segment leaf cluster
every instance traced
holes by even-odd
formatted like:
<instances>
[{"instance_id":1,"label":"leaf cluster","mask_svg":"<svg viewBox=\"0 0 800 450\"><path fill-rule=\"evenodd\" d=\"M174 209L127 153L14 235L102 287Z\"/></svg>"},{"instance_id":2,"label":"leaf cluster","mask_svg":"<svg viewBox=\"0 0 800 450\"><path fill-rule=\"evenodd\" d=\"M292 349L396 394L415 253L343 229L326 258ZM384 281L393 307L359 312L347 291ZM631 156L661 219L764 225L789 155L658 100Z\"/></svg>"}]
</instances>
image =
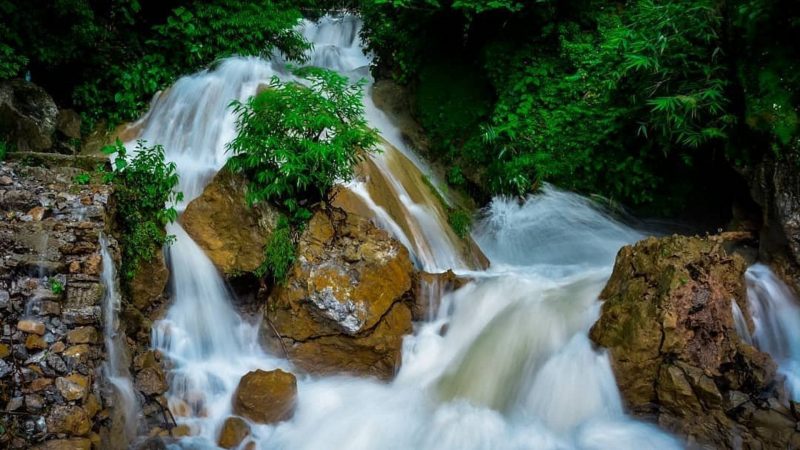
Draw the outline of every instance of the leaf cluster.
<instances>
[{"instance_id":1,"label":"leaf cluster","mask_svg":"<svg viewBox=\"0 0 800 450\"><path fill-rule=\"evenodd\" d=\"M142 264L151 261L162 247L171 243L175 237L166 234L165 226L177 219L177 211L174 205L183 199L182 193L174 191L179 181L175 163L166 161L163 147L159 145L149 146L143 141L138 141L135 149L131 155L121 141L117 140L115 144L103 148L103 152L113 157L113 169L105 174L105 181L114 183L114 197L116 201L120 240L123 251L121 271L125 278L130 279L134 277Z\"/></svg>"},{"instance_id":2,"label":"leaf cluster","mask_svg":"<svg viewBox=\"0 0 800 450\"><path fill-rule=\"evenodd\" d=\"M267 201L276 203L288 212L293 222L301 223L310 218L310 205L326 198L334 183L348 181L353 177L355 166L368 153L374 151L377 143L377 132L369 127L364 116L362 99L364 82L350 83L346 77L327 70L316 68L304 68L293 71L301 82L282 82L276 76L264 91L244 102L235 101L231 105L236 116L237 135L228 145L228 150L232 155L228 162L228 167L247 176L250 181L245 196L249 204Z\"/></svg>"}]
</instances>

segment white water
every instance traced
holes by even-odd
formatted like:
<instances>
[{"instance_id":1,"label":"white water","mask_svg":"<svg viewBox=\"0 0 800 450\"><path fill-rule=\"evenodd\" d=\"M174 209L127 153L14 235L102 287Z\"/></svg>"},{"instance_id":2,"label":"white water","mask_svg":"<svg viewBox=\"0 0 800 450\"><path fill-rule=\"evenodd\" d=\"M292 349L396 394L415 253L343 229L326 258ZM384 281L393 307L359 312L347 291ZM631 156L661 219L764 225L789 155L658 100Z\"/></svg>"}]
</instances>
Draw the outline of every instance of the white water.
<instances>
[{"instance_id":1,"label":"white water","mask_svg":"<svg viewBox=\"0 0 800 450\"><path fill-rule=\"evenodd\" d=\"M522 204L497 198L487 210L474 235L497 269L470 273L476 280L444 298L437 318L417 325L415 333L404 340L403 365L392 383L352 377L310 377L299 374L297 410L294 419L274 426L253 426L252 439L260 449L460 449L657 449L680 448L675 440L654 428L625 417L607 356L592 349L586 334L599 313L598 294L610 272L616 249L641 237L638 233L616 222L582 198L547 187L542 195L530 198ZM179 422L191 425L194 435L178 444L185 448L213 448L222 422L231 412L230 399L241 375L256 368L293 370L289 363L258 348L257 327L243 322L231 307L231 296L210 261L177 223L168 230L178 238L168 251L172 275L173 302L165 319L154 326L153 343L175 364L170 376L170 405ZM233 119L226 105L234 98L244 99L273 74L285 77L278 60L266 62L255 59L235 58L222 62L216 70L183 78L153 102L152 111L141 121L143 139L164 145L169 159L177 162L186 203L199 194L211 175L225 163L224 145L233 134ZM377 156L374 161L391 185L417 235L409 236L393 218L372 201L377 220L411 248L424 269L465 268L448 236L447 225L433 214L433 204L413 204L407 187L392 172L394 166ZM305 24L304 34L317 46L310 61L356 76L366 76L369 60L360 51L357 20L324 18L319 25ZM365 98L369 120L395 147L425 172L425 166L403 146L398 129Z\"/></svg>"},{"instance_id":2,"label":"white water","mask_svg":"<svg viewBox=\"0 0 800 450\"><path fill-rule=\"evenodd\" d=\"M129 369L129 358L126 352L127 345L124 341L124 336L119 329L119 314L121 303L118 280L114 261L109 249L107 239L102 234L100 238L102 262L102 274L101 279L105 289L103 308L105 344L106 350L106 361L103 368L105 378L110 382L115 391L115 411L121 414L124 421L123 431L126 435L119 441L128 442L136 436L140 415L139 402L132 384Z\"/></svg>"},{"instance_id":3,"label":"white water","mask_svg":"<svg viewBox=\"0 0 800 450\"><path fill-rule=\"evenodd\" d=\"M778 364L780 373L786 377L786 386L792 400L800 401L800 303L788 286L784 283L764 264L755 264L746 271L746 280L748 291L748 303L754 323L754 330L751 341L761 350L770 354Z\"/></svg>"}]
</instances>

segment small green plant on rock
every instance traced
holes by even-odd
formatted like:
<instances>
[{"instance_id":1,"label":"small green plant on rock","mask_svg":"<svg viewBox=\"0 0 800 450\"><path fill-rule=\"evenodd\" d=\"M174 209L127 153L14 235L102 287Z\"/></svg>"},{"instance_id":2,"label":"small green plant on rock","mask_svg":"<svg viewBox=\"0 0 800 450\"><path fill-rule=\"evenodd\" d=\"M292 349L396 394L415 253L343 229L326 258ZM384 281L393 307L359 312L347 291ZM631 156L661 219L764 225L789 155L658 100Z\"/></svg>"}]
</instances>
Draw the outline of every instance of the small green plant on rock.
<instances>
[{"instance_id":1,"label":"small green plant on rock","mask_svg":"<svg viewBox=\"0 0 800 450\"><path fill-rule=\"evenodd\" d=\"M277 226L264 249L264 260L259 268L255 272L258 277L262 277L269 273L271 274L275 282L280 284L284 283L295 260L296 256L296 250L293 238L291 225L285 216L281 216L278 221Z\"/></svg>"},{"instance_id":2,"label":"small green plant on rock","mask_svg":"<svg viewBox=\"0 0 800 450\"><path fill-rule=\"evenodd\" d=\"M325 69L303 68L294 71L295 75L307 82L309 86L296 82L281 82L276 76L272 79L269 88L245 102L233 101L232 106L237 118L237 137L227 145L233 155L227 164L230 169L245 174L249 180L246 197L249 204L265 201L273 202L287 211L292 223L301 223L310 218L310 206L326 198L335 183L350 180L353 176L355 167L369 152L373 152L378 139L377 132L369 127L365 118L362 100L363 82L351 84L346 77Z\"/></svg>"},{"instance_id":3,"label":"small green plant on rock","mask_svg":"<svg viewBox=\"0 0 800 450\"><path fill-rule=\"evenodd\" d=\"M73 182L78 185L88 185L91 180L91 176L89 173L83 172L78 174L73 177Z\"/></svg>"},{"instance_id":4,"label":"small green plant on rock","mask_svg":"<svg viewBox=\"0 0 800 450\"><path fill-rule=\"evenodd\" d=\"M470 215L467 211L460 209L450 209L448 217L448 221L451 227L456 234L458 236L462 239L468 238L472 223L472 219Z\"/></svg>"},{"instance_id":5,"label":"small green plant on rock","mask_svg":"<svg viewBox=\"0 0 800 450\"><path fill-rule=\"evenodd\" d=\"M49 287L52 293L56 295L58 295L62 294L64 290L64 286L63 285L58 279L52 278L49 281Z\"/></svg>"},{"instance_id":6,"label":"small green plant on rock","mask_svg":"<svg viewBox=\"0 0 800 450\"><path fill-rule=\"evenodd\" d=\"M121 141L117 140L115 144L104 148L103 153L114 156L112 172L105 172L104 181L114 183L114 193L117 203L121 242L123 250L122 273L128 280L134 277L142 263L151 261L162 246L171 243L175 237L166 233L165 226L177 219L177 211L173 205L183 199L183 194L174 190L178 183L178 176L175 163L166 161L163 147L159 145L147 146L144 141L138 141L135 152L130 156Z\"/></svg>"}]
</instances>

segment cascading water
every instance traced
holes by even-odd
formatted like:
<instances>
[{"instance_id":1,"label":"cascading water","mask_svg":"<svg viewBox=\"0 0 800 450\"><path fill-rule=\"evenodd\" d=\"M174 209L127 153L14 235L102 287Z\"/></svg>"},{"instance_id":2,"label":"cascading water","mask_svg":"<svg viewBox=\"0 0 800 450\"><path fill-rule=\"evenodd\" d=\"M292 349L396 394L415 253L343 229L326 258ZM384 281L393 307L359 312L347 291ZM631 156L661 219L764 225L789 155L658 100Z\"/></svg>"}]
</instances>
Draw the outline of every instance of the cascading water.
<instances>
[{"instance_id":1,"label":"cascading water","mask_svg":"<svg viewBox=\"0 0 800 450\"><path fill-rule=\"evenodd\" d=\"M111 384L115 391L115 412L121 416L123 425L121 442L129 442L136 436L139 417L139 401L135 393L128 368L130 364L123 335L119 329L119 314L121 303L121 299L115 265L106 237L101 235L100 239L102 263L102 282L105 288L103 307L105 345L107 356L103 369L105 377Z\"/></svg>"},{"instance_id":2,"label":"cascading water","mask_svg":"<svg viewBox=\"0 0 800 450\"><path fill-rule=\"evenodd\" d=\"M496 198L478 225L474 236L496 268L483 272L463 254L444 217L439 200L422 181L422 175L433 176L403 144L399 130L366 98L369 122L383 133L385 152L370 159L365 178L348 186L376 220L409 247L420 267L430 271L452 268L468 272L475 281L444 297L437 317L418 325L414 334L404 340L403 365L392 383L349 377L299 377L297 410L293 419L275 426L253 425L249 439L261 449L566 449L663 449L680 447L673 438L625 416L607 356L592 349L586 333L599 314L598 295L619 246L641 238L637 232L612 220L584 199L546 186L544 193L521 203ZM257 327L244 322L231 307L231 295L210 261L177 223L168 229L178 239L169 249L173 302L165 319L154 325L153 344L173 362L168 396L179 421L191 426L193 435L178 444L187 448L213 448L222 421L231 413L231 396L241 376L252 369L292 368L284 359L266 354L258 345ZM273 75L288 79L280 60L237 58L224 61L214 70L183 78L153 102L151 112L136 124L145 140L165 145L168 159L177 162L186 203L195 197L225 160L225 143L232 137L234 125L228 105L232 99L245 99ZM309 62L357 77L368 76L369 59L361 53L357 18L323 18L318 24L304 23L304 35L316 45Z\"/></svg>"},{"instance_id":3,"label":"cascading water","mask_svg":"<svg viewBox=\"0 0 800 450\"><path fill-rule=\"evenodd\" d=\"M755 346L771 355L778 364L780 373L786 377L786 386L792 399L800 402L800 304L789 287L784 283L764 264L755 264L748 269L745 276L748 290L748 303L754 323L754 330L750 339ZM748 334L742 334L743 338L748 339Z\"/></svg>"}]
</instances>

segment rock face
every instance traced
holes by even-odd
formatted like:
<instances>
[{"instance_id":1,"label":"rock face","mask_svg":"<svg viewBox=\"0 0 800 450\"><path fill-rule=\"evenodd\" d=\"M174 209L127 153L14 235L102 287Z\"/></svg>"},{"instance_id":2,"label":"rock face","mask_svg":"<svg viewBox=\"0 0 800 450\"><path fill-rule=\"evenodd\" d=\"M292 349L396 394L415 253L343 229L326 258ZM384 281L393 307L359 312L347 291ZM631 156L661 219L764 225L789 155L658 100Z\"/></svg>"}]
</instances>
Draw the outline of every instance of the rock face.
<instances>
[{"instance_id":1,"label":"rock face","mask_svg":"<svg viewBox=\"0 0 800 450\"><path fill-rule=\"evenodd\" d=\"M223 274L230 276L253 271L261 264L264 258L263 248L269 239L277 221L278 213L263 202L251 208L247 206L245 199L245 182L243 177L222 169L205 189L202 195L190 203L181 218L181 222L187 232L203 249L215 265Z\"/></svg>"},{"instance_id":2,"label":"rock face","mask_svg":"<svg viewBox=\"0 0 800 450\"><path fill-rule=\"evenodd\" d=\"M613 368L625 403L635 415L656 419L662 427L686 437L691 444L709 448L799 448L800 434L796 431L797 421L785 402L781 380L775 379L775 366L770 357L744 342L735 331L731 302L735 300L745 316L749 317L744 280L745 263L739 256L725 254L722 239L713 237L706 239L674 236L660 239L650 238L620 251L611 277L601 296L604 301L601 316L589 334L597 344L609 349Z\"/></svg>"},{"instance_id":3,"label":"rock face","mask_svg":"<svg viewBox=\"0 0 800 450\"><path fill-rule=\"evenodd\" d=\"M267 334L278 333L289 356L298 366L308 371L321 373L340 372L371 375L386 379L393 376L400 360L402 337L411 331L411 312L408 303L411 297L413 269L406 249L397 241L362 217L334 209L327 212L320 211L315 214L299 242L297 260L284 286L275 288L267 304Z\"/></svg>"},{"instance_id":4,"label":"rock face","mask_svg":"<svg viewBox=\"0 0 800 450\"><path fill-rule=\"evenodd\" d=\"M233 398L233 412L236 414L258 423L269 424L291 419L294 414L297 392L296 377L291 374L278 369L270 371L257 370L248 373L242 377Z\"/></svg>"},{"instance_id":5,"label":"rock face","mask_svg":"<svg viewBox=\"0 0 800 450\"><path fill-rule=\"evenodd\" d=\"M218 441L218 446L227 449L237 448L240 444L250 433L249 425L242 419L238 417L228 417L223 424Z\"/></svg>"},{"instance_id":6,"label":"rock face","mask_svg":"<svg viewBox=\"0 0 800 450\"><path fill-rule=\"evenodd\" d=\"M21 80L12 80L0 82L0 135L7 136L12 146L19 151L42 151L51 148L53 144L53 135L56 129L58 109L52 98L42 89L32 83Z\"/></svg>"},{"instance_id":7,"label":"rock face","mask_svg":"<svg viewBox=\"0 0 800 450\"><path fill-rule=\"evenodd\" d=\"M102 314L105 289L101 279L102 263L99 236L111 227L113 209L109 203L112 187L105 185L75 185L71 179L82 170L62 165L32 167L12 162L1 162L0 167L0 328L0 410L16 413L2 417L2 426L14 433L0 433L0 449L87 449L91 447L109 449L127 448L127 442L118 445L101 439L113 422L107 415L114 401L100 374L105 357ZM111 252L118 253L116 241L108 235Z\"/></svg>"},{"instance_id":8,"label":"rock face","mask_svg":"<svg viewBox=\"0 0 800 450\"><path fill-rule=\"evenodd\" d=\"M762 207L760 246L760 253L762 258L773 262L773 266L777 268L787 280L792 281L795 289L800 288L800 174L793 164L776 161L768 157L745 173L750 185L752 198Z\"/></svg>"}]
</instances>

